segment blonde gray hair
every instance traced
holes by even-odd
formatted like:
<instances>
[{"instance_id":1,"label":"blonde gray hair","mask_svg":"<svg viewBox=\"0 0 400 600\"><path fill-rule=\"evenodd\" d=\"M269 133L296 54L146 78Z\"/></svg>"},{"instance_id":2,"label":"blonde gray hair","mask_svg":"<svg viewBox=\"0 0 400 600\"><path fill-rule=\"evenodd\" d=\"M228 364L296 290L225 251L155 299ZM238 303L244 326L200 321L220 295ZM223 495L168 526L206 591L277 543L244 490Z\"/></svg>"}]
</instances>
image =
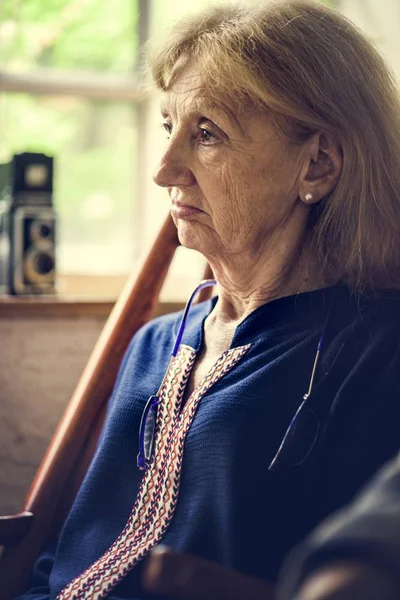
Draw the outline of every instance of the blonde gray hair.
<instances>
[{"instance_id":1,"label":"blonde gray hair","mask_svg":"<svg viewBox=\"0 0 400 600\"><path fill-rule=\"evenodd\" d=\"M359 30L347 19L322 4L306 0L289 0L276 3L262 3L249 7L241 5L221 6L205 10L178 23L160 49L152 53L150 63L153 79L158 89L167 90L171 84L177 63L182 58L196 61L204 76L204 85L211 90L236 100L239 105L249 102L272 113L278 126L295 143L301 143L319 131L329 132L336 137L342 149L343 167L339 182L333 191L311 210L307 233L308 242L326 274L342 280L354 291L400 287L400 105L397 89L390 72L379 54Z\"/></svg>"}]
</instances>

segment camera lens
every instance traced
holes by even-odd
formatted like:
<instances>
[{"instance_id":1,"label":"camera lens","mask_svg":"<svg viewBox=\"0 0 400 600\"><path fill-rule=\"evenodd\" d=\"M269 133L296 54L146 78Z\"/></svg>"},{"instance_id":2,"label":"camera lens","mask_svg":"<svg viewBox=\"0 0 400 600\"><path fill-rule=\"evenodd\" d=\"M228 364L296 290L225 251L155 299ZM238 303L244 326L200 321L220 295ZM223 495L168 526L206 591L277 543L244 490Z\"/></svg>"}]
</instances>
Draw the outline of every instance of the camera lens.
<instances>
[{"instance_id":1,"label":"camera lens","mask_svg":"<svg viewBox=\"0 0 400 600\"><path fill-rule=\"evenodd\" d=\"M38 230L40 237L44 238L49 236L51 232L49 225L45 224L41 224L38 228Z\"/></svg>"},{"instance_id":2,"label":"camera lens","mask_svg":"<svg viewBox=\"0 0 400 600\"><path fill-rule=\"evenodd\" d=\"M42 215L38 215L38 217L30 221L30 240L35 243L42 240L51 240L51 236L54 231L54 223L49 219Z\"/></svg>"},{"instance_id":3,"label":"camera lens","mask_svg":"<svg viewBox=\"0 0 400 600\"><path fill-rule=\"evenodd\" d=\"M53 257L48 254L43 252L39 252L35 258L35 265L36 271L40 274L44 275L50 273L54 267L54 262Z\"/></svg>"}]
</instances>

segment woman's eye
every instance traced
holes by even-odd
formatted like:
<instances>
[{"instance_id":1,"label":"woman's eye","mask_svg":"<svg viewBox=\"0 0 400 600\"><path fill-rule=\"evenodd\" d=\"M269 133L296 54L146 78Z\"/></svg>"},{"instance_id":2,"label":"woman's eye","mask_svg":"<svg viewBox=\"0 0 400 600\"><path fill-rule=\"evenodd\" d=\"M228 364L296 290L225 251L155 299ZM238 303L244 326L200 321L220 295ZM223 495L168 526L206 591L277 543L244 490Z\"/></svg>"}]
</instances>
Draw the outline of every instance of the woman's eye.
<instances>
[{"instance_id":1,"label":"woman's eye","mask_svg":"<svg viewBox=\"0 0 400 600\"><path fill-rule=\"evenodd\" d=\"M211 132L208 129L200 128L200 140L203 142L207 143L212 142L216 140L216 136Z\"/></svg>"},{"instance_id":2,"label":"woman's eye","mask_svg":"<svg viewBox=\"0 0 400 600\"><path fill-rule=\"evenodd\" d=\"M161 124L161 126L167 134L169 137L172 132L172 123L168 121L163 121Z\"/></svg>"},{"instance_id":3,"label":"woman's eye","mask_svg":"<svg viewBox=\"0 0 400 600\"><path fill-rule=\"evenodd\" d=\"M207 144L211 144L217 142L218 140L217 136L208 129L203 127L199 127L198 132L198 140L202 143ZM169 139L172 133L173 129L173 123L169 120L163 120L160 125L167 135L167 139Z\"/></svg>"}]
</instances>

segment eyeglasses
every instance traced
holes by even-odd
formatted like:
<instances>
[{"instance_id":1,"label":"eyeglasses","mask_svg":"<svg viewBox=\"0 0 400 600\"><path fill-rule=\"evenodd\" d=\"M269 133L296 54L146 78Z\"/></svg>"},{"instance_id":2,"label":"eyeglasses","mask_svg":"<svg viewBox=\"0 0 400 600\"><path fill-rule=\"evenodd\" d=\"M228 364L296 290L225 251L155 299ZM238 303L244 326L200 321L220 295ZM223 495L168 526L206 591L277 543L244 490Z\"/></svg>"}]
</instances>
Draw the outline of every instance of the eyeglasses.
<instances>
[{"instance_id":1,"label":"eyeglasses","mask_svg":"<svg viewBox=\"0 0 400 600\"><path fill-rule=\"evenodd\" d=\"M314 448L318 439L321 427L319 417L310 409L308 401L312 392L315 375L331 310L331 305L327 313L321 336L319 340L314 361L308 389L289 426L286 431L278 450L268 468L269 471L274 472L281 469L299 466L305 462ZM149 467L152 456L155 436L157 412L160 401L161 391L166 379L171 362L178 353L188 314L195 296L204 288L216 285L216 280L203 280L192 294L187 303L181 320L169 363L160 387L156 395L150 396L143 411L139 432L139 452L137 456L137 465L140 470L144 470Z\"/></svg>"},{"instance_id":2,"label":"eyeglasses","mask_svg":"<svg viewBox=\"0 0 400 600\"><path fill-rule=\"evenodd\" d=\"M307 400L303 400L296 412L286 432L278 450L270 465L268 470L273 472L287 468L299 466L305 462L314 448L319 437L320 429L320 421L318 417L307 405Z\"/></svg>"},{"instance_id":3,"label":"eyeglasses","mask_svg":"<svg viewBox=\"0 0 400 600\"><path fill-rule=\"evenodd\" d=\"M172 361L178 353L185 327L188 314L194 299L198 293L206 287L214 286L218 283L213 279L203 280L196 288L191 295L187 303L181 320L169 363L161 384L157 394L150 396L143 411L139 431L139 452L137 456L137 465L140 470L144 470L149 467L152 456L155 436L157 412L162 388L166 379Z\"/></svg>"},{"instance_id":4,"label":"eyeglasses","mask_svg":"<svg viewBox=\"0 0 400 600\"><path fill-rule=\"evenodd\" d=\"M140 470L145 470L149 465L152 454L156 425L157 410L160 400L158 395L156 396L150 396L143 412L139 432L139 452L137 458L137 465Z\"/></svg>"},{"instance_id":5,"label":"eyeglasses","mask_svg":"<svg viewBox=\"0 0 400 600\"><path fill-rule=\"evenodd\" d=\"M309 398L312 392L315 375L329 318L331 310L331 305L327 313L321 336L319 340L312 370L308 391L304 394L303 399L287 429L278 450L269 466L268 471L273 472L286 468L295 467L299 466L305 462L310 455L318 440L321 427L320 420L313 410L309 406Z\"/></svg>"}]
</instances>

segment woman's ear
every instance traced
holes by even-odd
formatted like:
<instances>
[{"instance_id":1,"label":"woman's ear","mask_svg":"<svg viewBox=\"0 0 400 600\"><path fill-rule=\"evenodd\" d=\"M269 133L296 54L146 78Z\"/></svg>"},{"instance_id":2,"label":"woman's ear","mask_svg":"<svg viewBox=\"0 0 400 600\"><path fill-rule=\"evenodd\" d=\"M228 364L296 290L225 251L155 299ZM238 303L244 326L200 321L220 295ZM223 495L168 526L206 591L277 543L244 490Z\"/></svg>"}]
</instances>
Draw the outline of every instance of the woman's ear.
<instances>
[{"instance_id":1,"label":"woman's ear","mask_svg":"<svg viewBox=\"0 0 400 600\"><path fill-rule=\"evenodd\" d=\"M320 132L312 137L306 144L303 168L300 176L299 189L299 193L300 199L308 204L312 204L318 202L333 190L339 180L342 168L342 150L340 144L331 134Z\"/></svg>"}]
</instances>

